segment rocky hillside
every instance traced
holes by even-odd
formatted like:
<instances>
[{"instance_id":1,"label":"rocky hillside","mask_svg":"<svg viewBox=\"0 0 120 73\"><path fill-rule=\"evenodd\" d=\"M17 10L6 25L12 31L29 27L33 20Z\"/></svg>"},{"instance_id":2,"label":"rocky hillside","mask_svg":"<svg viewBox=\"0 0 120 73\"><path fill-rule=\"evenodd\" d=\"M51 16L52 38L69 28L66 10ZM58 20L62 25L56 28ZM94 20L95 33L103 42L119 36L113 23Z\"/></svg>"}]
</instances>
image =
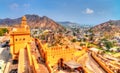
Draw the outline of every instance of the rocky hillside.
<instances>
[{"instance_id":1,"label":"rocky hillside","mask_svg":"<svg viewBox=\"0 0 120 73\"><path fill-rule=\"evenodd\" d=\"M80 25L79 24L67 21L63 22L58 22L58 23L67 28L80 28Z\"/></svg>"},{"instance_id":2,"label":"rocky hillside","mask_svg":"<svg viewBox=\"0 0 120 73\"><path fill-rule=\"evenodd\" d=\"M27 17L27 21L28 25L30 25L31 28L38 28L45 29L58 30L62 30L65 28L63 27L51 19L45 16L41 17L37 15L25 15ZM8 18L4 19L0 19L0 25L6 25L10 26L18 24L20 24L21 20L21 16L20 18L12 19Z\"/></svg>"},{"instance_id":3,"label":"rocky hillside","mask_svg":"<svg viewBox=\"0 0 120 73\"><path fill-rule=\"evenodd\" d=\"M67 28L81 28L79 29L86 28L90 28L94 26L90 24L81 24L68 21L63 21L65 22L58 22L58 23Z\"/></svg>"},{"instance_id":4,"label":"rocky hillside","mask_svg":"<svg viewBox=\"0 0 120 73\"><path fill-rule=\"evenodd\" d=\"M119 34L120 34L120 20L112 20L108 21L104 23L98 25L90 29L93 31L93 33L98 34L109 37L115 36Z\"/></svg>"}]
</instances>

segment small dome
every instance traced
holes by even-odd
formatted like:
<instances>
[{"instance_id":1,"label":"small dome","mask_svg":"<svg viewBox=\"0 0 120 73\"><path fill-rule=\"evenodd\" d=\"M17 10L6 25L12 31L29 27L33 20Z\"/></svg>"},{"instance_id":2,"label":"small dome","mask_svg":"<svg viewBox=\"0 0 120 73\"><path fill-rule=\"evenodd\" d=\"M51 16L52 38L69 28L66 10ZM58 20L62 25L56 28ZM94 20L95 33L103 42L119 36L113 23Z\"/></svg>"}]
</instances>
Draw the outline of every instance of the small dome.
<instances>
[{"instance_id":1,"label":"small dome","mask_svg":"<svg viewBox=\"0 0 120 73\"><path fill-rule=\"evenodd\" d=\"M26 16L23 16L22 19L22 21L26 21Z\"/></svg>"}]
</instances>

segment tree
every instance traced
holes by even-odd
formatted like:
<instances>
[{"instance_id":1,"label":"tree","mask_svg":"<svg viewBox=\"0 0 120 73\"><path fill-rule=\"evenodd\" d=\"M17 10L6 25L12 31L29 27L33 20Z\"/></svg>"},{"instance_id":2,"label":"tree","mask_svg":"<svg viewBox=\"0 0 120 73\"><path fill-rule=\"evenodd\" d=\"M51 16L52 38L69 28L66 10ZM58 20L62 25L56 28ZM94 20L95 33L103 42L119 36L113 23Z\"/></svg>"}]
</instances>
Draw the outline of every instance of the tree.
<instances>
[{"instance_id":1,"label":"tree","mask_svg":"<svg viewBox=\"0 0 120 73\"><path fill-rule=\"evenodd\" d=\"M3 36L4 34L4 33L8 32L8 29L6 28L1 28L0 31L0 36Z\"/></svg>"},{"instance_id":2,"label":"tree","mask_svg":"<svg viewBox=\"0 0 120 73\"><path fill-rule=\"evenodd\" d=\"M105 41L104 43L107 49L108 50L113 47L113 43L109 41Z\"/></svg>"},{"instance_id":3,"label":"tree","mask_svg":"<svg viewBox=\"0 0 120 73\"><path fill-rule=\"evenodd\" d=\"M8 31L8 29L6 28L4 28L2 29L3 33L9 32Z\"/></svg>"},{"instance_id":4,"label":"tree","mask_svg":"<svg viewBox=\"0 0 120 73\"><path fill-rule=\"evenodd\" d=\"M41 35L41 39L44 40L45 40L45 35Z\"/></svg>"},{"instance_id":5,"label":"tree","mask_svg":"<svg viewBox=\"0 0 120 73\"><path fill-rule=\"evenodd\" d=\"M0 36L3 36L3 33L0 29Z\"/></svg>"},{"instance_id":6,"label":"tree","mask_svg":"<svg viewBox=\"0 0 120 73\"><path fill-rule=\"evenodd\" d=\"M76 39L72 39L72 42L76 42Z\"/></svg>"}]
</instances>

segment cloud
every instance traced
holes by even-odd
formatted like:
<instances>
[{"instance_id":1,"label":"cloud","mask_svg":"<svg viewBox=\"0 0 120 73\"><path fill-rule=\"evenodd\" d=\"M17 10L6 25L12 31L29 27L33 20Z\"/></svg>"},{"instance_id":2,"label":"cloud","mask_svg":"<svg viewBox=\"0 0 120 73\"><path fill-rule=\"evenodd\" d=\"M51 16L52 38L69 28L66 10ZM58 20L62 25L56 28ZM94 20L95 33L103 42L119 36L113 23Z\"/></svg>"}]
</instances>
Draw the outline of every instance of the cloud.
<instances>
[{"instance_id":1,"label":"cloud","mask_svg":"<svg viewBox=\"0 0 120 73\"><path fill-rule=\"evenodd\" d=\"M13 9L17 9L19 6L19 4L15 3L14 3L10 5L10 8Z\"/></svg>"},{"instance_id":2,"label":"cloud","mask_svg":"<svg viewBox=\"0 0 120 73\"><path fill-rule=\"evenodd\" d=\"M90 9L91 8L86 8L85 13L86 14L90 14L94 13L94 10Z\"/></svg>"},{"instance_id":3,"label":"cloud","mask_svg":"<svg viewBox=\"0 0 120 73\"><path fill-rule=\"evenodd\" d=\"M30 4L23 4L23 5L25 8L29 8L30 6Z\"/></svg>"},{"instance_id":4,"label":"cloud","mask_svg":"<svg viewBox=\"0 0 120 73\"><path fill-rule=\"evenodd\" d=\"M9 8L14 11L22 11L30 8L30 4L26 3L22 4L15 3L13 3L9 5Z\"/></svg>"}]
</instances>

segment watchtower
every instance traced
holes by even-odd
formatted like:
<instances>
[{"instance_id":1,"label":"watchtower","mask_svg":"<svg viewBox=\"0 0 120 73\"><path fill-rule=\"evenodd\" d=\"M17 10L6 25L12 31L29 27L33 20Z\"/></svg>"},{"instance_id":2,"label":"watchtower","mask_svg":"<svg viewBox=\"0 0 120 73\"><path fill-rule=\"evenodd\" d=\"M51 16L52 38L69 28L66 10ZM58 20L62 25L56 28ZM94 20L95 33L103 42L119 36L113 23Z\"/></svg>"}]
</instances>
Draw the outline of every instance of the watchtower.
<instances>
[{"instance_id":1,"label":"watchtower","mask_svg":"<svg viewBox=\"0 0 120 73\"><path fill-rule=\"evenodd\" d=\"M25 16L23 16L21 21L21 25L18 27L12 28L12 30L10 32L10 51L12 55L12 59L15 60L19 59L18 58L19 52L20 49L24 49L26 46L26 42L27 44L30 40L30 30L28 25L27 24L27 20Z\"/></svg>"}]
</instances>

